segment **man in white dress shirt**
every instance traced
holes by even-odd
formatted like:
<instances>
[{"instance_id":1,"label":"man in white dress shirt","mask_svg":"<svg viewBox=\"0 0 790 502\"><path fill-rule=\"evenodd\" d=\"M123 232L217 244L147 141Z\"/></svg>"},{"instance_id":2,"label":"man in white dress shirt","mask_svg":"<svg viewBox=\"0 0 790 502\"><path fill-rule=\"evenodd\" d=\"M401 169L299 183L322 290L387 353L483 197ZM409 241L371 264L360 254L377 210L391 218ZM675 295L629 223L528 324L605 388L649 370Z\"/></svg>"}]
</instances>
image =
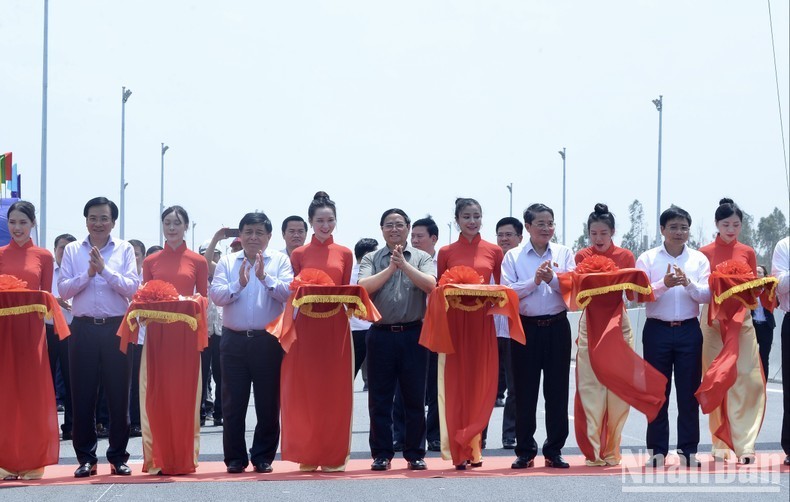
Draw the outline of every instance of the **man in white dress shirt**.
<instances>
[{"instance_id":1,"label":"man in white dress shirt","mask_svg":"<svg viewBox=\"0 0 790 502\"><path fill-rule=\"evenodd\" d=\"M669 448L669 427L668 410L673 368L677 393L678 418L677 445L682 464L698 468L700 464L696 457L699 440L699 405L694 394L701 382L702 333L699 324L700 304L709 302L710 293L708 283L710 268L708 260L702 253L687 247L691 220L689 213L678 207L674 206L660 214L660 226L664 241L661 246L648 250L637 259L636 266L648 275L656 301L646 304L646 321L643 332L644 359L667 377L666 395L667 400L654 421L647 425L646 444L652 455L646 464L651 467L662 467Z\"/></svg>"},{"instance_id":2,"label":"man in white dress shirt","mask_svg":"<svg viewBox=\"0 0 790 502\"><path fill-rule=\"evenodd\" d=\"M293 272L288 255L267 249L272 230L271 220L263 213L247 213L240 221L239 228L242 250L222 257L216 267L210 291L211 300L218 306L223 308L223 327L220 345L220 354L222 379L223 447L227 473L243 473L250 461L258 474L271 472L279 440L280 429L279 414L280 370L283 352L278 340L264 328L281 314L290 292L289 286L293 279ZM250 385L253 386L257 421L248 458L245 437L245 419L250 396Z\"/></svg>"},{"instance_id":3,"label":"man in white dress shirt","mask_svg":"<svg viewBox=\"0 0 790 502\"><path fill-rule=\"evenodd\" d=\"M535 440L537 403L542 372L545 403L547 437L542 448L546 467L568 468L569 464L563 459L561 452L569 432L568 409L570 361L571 355L571 330L566 314L567 308L561 295L557 273L572 271L575 267L573 251L566 247L551 241L555 227L553 210L544 204L533 204L524 211L524 227L529 235L529 240L506 253L502 266L502 283L509 286L518 294L521 320L526 336L526 346L511 341L511 360L516 394L516 439L515 452L517 456L511 467L517 469L533 467L538 445Z\"/></svg>"},{"instance_id":4,"label":"man in white dress shirt","mask_svg":"<svg viewBox=\"0 0 790 502\"><path fill-rule=\"evenodd\" d=\"M779 279L777 291L779 302L779 308L785 311L785 314L781 330L782 369L783 393L783 403L784 407L781 437L781 445L785 454L784 465L790 466L790 237L786 237L777 243L772 257L772 275Z\"/></svg>"}]
</instances>

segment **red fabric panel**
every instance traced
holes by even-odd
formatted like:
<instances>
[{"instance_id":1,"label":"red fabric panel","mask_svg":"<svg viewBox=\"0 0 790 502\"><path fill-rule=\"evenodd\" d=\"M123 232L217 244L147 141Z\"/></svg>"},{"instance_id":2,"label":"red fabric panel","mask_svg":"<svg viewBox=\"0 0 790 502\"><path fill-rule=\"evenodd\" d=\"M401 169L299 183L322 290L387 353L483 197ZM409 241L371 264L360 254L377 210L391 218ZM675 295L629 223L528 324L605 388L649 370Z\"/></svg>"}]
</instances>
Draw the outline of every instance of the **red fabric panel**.
<instances>
[{"instance_id":1,"label":"red fabric panel","mask_svg":"<svg viewBox=\"0 0 790 502\"><path fill-rule=\"evenodd\" d=\"M349 321L343 309L329 318L312 318L299 313L294 323L296 338L283 360L281 372L281 408L282 426L281 453L283 459L310 465L337 466L344 464L349 453L353 402L353 351ZM313 312L325 312L334 309L338 304L313 305Z\"/></svg>"}]
</instances>

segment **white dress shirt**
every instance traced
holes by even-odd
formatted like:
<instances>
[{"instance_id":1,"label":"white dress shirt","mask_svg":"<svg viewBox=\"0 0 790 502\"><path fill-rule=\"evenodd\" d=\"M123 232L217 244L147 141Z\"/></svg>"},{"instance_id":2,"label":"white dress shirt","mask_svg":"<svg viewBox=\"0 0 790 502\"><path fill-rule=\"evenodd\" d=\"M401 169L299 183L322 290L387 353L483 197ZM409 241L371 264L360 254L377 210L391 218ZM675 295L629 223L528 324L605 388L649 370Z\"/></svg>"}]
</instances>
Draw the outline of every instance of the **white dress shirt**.
<instances>
[{"instance_id":1,"label":"white dress shirt","mask_svg":"<svg viewBox=\"0 0 790 502\"><path fill-rule=\"evenodd\" d=\"M60 297L57 285L58 280L60 273L60 267L56 263L53 270L52 295L56 298ZM62 307L61 308L62 312L66 322L70 325L73 319L73 315L71 311ZM45 319L45 324L53 325L54 321L51 319Z\"/></svg>"},{"instance_id":2,"label":"white dress shirt","mask_svg":"<svg viewBox=\"0 0 790 502\"><path fill-rule=\"evenodd\" d=\"M778 279L777 294L781 309L786 312L790 312L790 237L786 237L778 242L774 250L772 261L772 275Z\"/></svg>"},{"instance_id":3,"label":"white dress shirt","mask_svg":"<svg viewBox=\"0 0 790 502\"><path fill-rule=\"evenodd\" d=\"M60 295L64 300L72 299L72 313L75 317L84 316L99 318L123 316L126 312L130 300L137 291L140 283L136 268L136 262L133 247L127 242L110 236L107 243L100 251L105 263L104 269L92 277L88 274L91 250L92 246L88 236L82 241L72 242L66 245L61 263L60 272L57 284Z\"/></svg>"},{"instance_id":4,"label":"white dress shirt","mask_svg":"<svg viewBox=\"0 0 790 502\"><path fill-rule=\"evenodd\" d=\"M362 331L366 330L370 327L372 323L368 321L362 320L354 316L350 317L350 325L352 331ZM350 282L351 285L355 285L358 283L359 267L359 263L355 263L352 269L352 272Z\"/></svg>"},{"instance_id":5,"label":"white dress shirt","mask_svg":"<svg viewBox=\"0 0 790 502\"><path fill-rule=\"evenodd\" d=\"M555 315L568 309L561 295L557 273L572 271L575 267L574 255L570 248L556 243L550 242L545 252L541 255L537 254L529 239L517 247L508 251L503 260L502 267L501 282L514 290L520 299L519 306L520 313L525 316L532 316ZM542 282L538 285L535 284L535 274L540 265L547 260L551 261L554 276L549 284Z\"/></svg>"},{"instance_id":6,"label":"white dress shirt","mask_svg":"<svg viewBox=\"0 0 790 502\"><path fill-rule=\"evenodd\" d=\"M268 249L263 251L265 276L262 281L257 278L253 268L250 268L248 284L243 288L239 282L239 271L244 258L244 250L223 256L217 264L210 290L211 300L218 306L223 308L223 326L234 331L264 330L268 324L284 311L284 303L290 295L289 285L293 280L293 270L288 256L278 251L270 251Z\"/></svg>"},{"instance_id":7,"label":"white dress shirt","mask_svg":"<svg viewBox=\"0 0 790 502\"><path fill-rule=\"evenodd\" d=\"M703 253L685 246L681 254L677 257L673 257L666 251L665 246L661 245L645 252L639 257L635 266L647 273L656 301L646 303L646 317L668 322L681 321L698 317L700 313L700 304L709 303L710 299L710 291L708 283L710 272L710 266L707 258ZM680 286L669 288L664 284L664 278L667 273L667 265L676 266L684 272L689 281L688 285L684 287Z\"/></svg>"}]
</instances>

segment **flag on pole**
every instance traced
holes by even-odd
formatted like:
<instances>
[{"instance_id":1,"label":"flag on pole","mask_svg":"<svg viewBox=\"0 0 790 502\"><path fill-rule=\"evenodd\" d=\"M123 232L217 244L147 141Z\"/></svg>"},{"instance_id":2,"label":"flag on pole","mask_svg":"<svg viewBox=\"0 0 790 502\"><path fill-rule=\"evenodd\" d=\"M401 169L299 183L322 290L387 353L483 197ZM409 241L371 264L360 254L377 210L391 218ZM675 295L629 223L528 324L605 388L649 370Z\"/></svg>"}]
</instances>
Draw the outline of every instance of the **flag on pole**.
<instances>
[{"instance_id":1,"label":"flag on pole","mask_svg":"<svg viewBox=\"0 0 790 502\"><path fill-rule=\"evenodd\" d=\"M11 152L8 152L0 156L0 168L2 168L2 175L0 179L4 183L12 179L12 165L13 165Z\"/></svg>"},{"instance_id":2,"label":"flag on pole","mask_svg":"<svg viewBox=\"0 0 790 502\"><path fill-rule=\"evenodd\" d=\"M13 192L17 191L17 182L18 170L17 165L15 162L12 167L12 175L11 180L9 184L9 189Z\"/></svg>"}]
</instances>

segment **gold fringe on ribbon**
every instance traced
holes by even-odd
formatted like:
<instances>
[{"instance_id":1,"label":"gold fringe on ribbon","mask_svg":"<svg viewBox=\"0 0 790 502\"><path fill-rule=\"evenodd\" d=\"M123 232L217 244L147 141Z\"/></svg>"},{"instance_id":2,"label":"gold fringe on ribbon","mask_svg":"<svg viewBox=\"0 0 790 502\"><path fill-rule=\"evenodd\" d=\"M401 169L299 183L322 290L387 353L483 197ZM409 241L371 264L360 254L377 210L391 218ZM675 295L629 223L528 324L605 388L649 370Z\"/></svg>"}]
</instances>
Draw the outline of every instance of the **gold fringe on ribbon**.
<instances>
[{"instance_id":1,"label":"gold fringe on ribbon","mask_svg":"<svg viewBox=\"0 0 790 502\"><path fill-rule=\"evenodd\" d=\"M727 290L720 295L714 295L714 301L718 304L720 304L734 295L752 289L771 283L769 295L772 299L779 281L776 277L765 277L763 278L755 279L733 287ZM756 308L757 304L756 303L750 304L740 297L736 297L743 305L751 309Z\"/></svg>"},{"instance_id":2,"label":"gold fringe on ribbon","mask_svg":"<svg viewBox=\"0 0 790 502\"><path fill-rule=\"evenodd\" d=\"M445 307L447 311L451 306L467 311L473 311L483 307L485 301L489 300L493 303L498 303L499 308L505 306L508 302L507 294L503 291L494 291L476 290L456 288L448 288L444 290L445 302ZM474 306L465 306L460 303L460 299L449 301L449 297L460 297L462 296L468 296L487 297L481 303L479 298Z\"/></svg>"},{"instance_id":3,"label":"gold fringe on ribbon","mask_svg":"<svg viewBox=\"0 0 790 502\"><path fill-rule=\"evenodd\" d=\"M323 312L314 312L312 308L313 304L311 303L307 303L302 306L299 310L300 313L308 317L313 318L317 318L322 319L331 317L337 314L344 306L342 303L338 304L337 307L329 311Z\"/></svg>"},{"instance_id":4,"label":"gold fringe on ribbon","mask_svg":"<svg viewBox=\"0 0 790 502\"><path fill-rule=\"evenodd\" d=\"M475 298L475 302L474 305L464 305L462 302L462 297L458 296L452 296L446 299L446 301L449 301L449 305L454 308L469 312L475 311L480 309L484 307L485 302L488 298L481 300L481 298ZM492 298L492 302L494 301Z\"/></svg>"},{"instance_id":5,"label":"gold fringe on ribbon","mask_svg":"<svg viewBox=\"0 0 790 502\"><path fill-rule=\"evenodd\" d=\"M348 307L347 315L350 317L353 315L359 318L363 318L367 317L367 310L363 302L358 296L350 295L306 295L294 300L292 304L297 309L306 304L319 303L339 303ZM330 317L338 312L342 305L330 312L324 313L314 313L311 309L308 311L314 315L310 315L304 310L300 310L310 317L323 318Z\"/></svg>"},{"instance_id":6,"label":"gold fringe on ribbon","mask_svg":"<svg viewBox=\"0 0 790 502\"><path fill-rule=\"evenodd\" d=\"M618 291L634 291L640 294L649 295L652 291L650 286L645 287L632 283L622 283L613 285L583 290L577 294L576 301L580 308L584 308L592 301L592 297Z\"/></svg>"},{"instance_id":7,"label":"gold fringe on ribbon","mask_svg":"<svg viewBox=\"0 0 790 502\"><path fill-rule=\"evenodd\" d=\"M51 319L53 314L48 311L46 306L42 304L32 304L28 305L21 306L4 308L0 309L0 316L15 315L19 315L28 313L37 312L47 319Z\"/></svg>"},{"instance_id":8,"label":"gold fringe on ribbon","mask_svg":"<svg viewBox=\"0 0 790 502\"><path fill-rule=\"evenodd\" d=\"M155 310L139 309L131 310L127 315L127 323L133 332L136 328L135 318L141 317L149 321L164 323L185 322L195 332L198 326L198 320L194 317L187 314L168 312Z\"/></svg>"}]
</instances>

